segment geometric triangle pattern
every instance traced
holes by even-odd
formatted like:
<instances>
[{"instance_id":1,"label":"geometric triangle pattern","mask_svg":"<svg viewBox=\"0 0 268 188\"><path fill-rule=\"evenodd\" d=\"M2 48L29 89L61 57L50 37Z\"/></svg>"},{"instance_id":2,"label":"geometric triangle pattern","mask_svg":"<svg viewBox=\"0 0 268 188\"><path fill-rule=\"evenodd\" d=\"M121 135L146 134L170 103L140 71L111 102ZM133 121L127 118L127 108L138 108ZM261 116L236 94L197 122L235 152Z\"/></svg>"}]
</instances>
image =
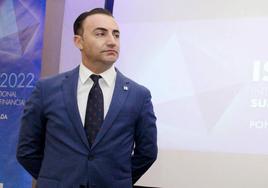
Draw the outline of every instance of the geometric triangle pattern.
<instances>
[{"instance_id":1,"label":"geometric triangle pattern","mask_svg":"<svg viewBox=\"0 0 268 188\"><path fill-rule=\"evenodd\" d=\"M17 0L19 1L5 1L1 2L0 7L0 55L6 57L8 53L8 57L11 58L16 59L20 57L26 52L27 48L30 44L35 35L38 30L38 26L40 25L39 21L31 11L31 9L27 7L23 1Z\"/></svg>"},{"instance_id":2,"label":"geometric triangle pattern","mask_svg":"<svg viewBox=\"0 0 268 188\"><path fill-rule=\"evenodd\" d=\"M234 99L244 85L240 84L222 88L212 91L213 90L203 92L196 95L197 103L199 104L200 112L201 113L203 118L204 124L208 131L212 131L212 130L216 125L217 127L217 123L221 118L227 110L230 105L232 104Z\"/></svg>"},{"instance_id":3,"label":"geometric triangle pattern","mask_svg":"<svg viewBox=\"0 0 268 188\"><path fill-rule=\"evenodd\" d=\"M28 45L29 45L31 40L34 36L34 35L38 28L39 24L34 24L36 25L29 26L24 29L18 31L18 37L19 39L22 52L24 54L26 50Z\"/></svg>"},{"instance_id":4,"label":"geometric triangle pattern","mask_svg":"<svg viewBox=\"0 0 268 188\"><path fill-rule=\"evenodd\" d=\"M12 56L16 58L19 58L21 53L20 44L20 42L17 34L16 32L11 34L10 34L4 37L0 38L0 56L3 57L5 57L2 55L8 56Z\"/></svg>"},{"instance_id":5,"label":"geometric triangle pattern","mask_svg":"<svg viewBox=\"0 0 268 188\"><path fill-rule=\"evenodd\" d=\"M26 50L28 45L29 45L31 40L34 36L35 32L36 32L38 27L40 24L38 20L28 7L22 2L24 1L16 1L16 3L14 3L14 8L16 17L16 21L18 29L18 36L20 41L22 53L24 54L25 50Z\"/></svg>"},{"instance_id":6,"label":"geometric triangle pattern","mask_svg":"<svg viewBox=\"0 0 268 188\"><path fill-rule=\"evenodd\" d=\"M256 139L263 139L268 136L256 137L254 133L261 130L254 130L249 126L253 119L256 123L252 126L257 126L258 121L265 121L267 127L267 118L260 113L268 108L259 109L250 107L251 97L243 94L254 92L265 93L265 102L267 106L267 82L262 86L263 90L251 89L245 92L245 87L252 84L252 78L253 60L260 59L267 61L268 54L264 53L265 45L262 41L268 42L268 38L263 36L268 32L268 19L249 19L246 25L244 20L186 20L181 20L174 22L124 23L123 28L131 33L135 28L139 28L139 32L135 32L132 38L122 36L121 41L124 45L124 53L120 57L120 62L129 62L118 67L143 85L147 86L152 93L152 98L158 120L160 147L182 149L232 152L237 151L250 153L254 151L244 147L242 142L231 142L230 133L235 140L236 136L241 140L249 136L255 136L254 140L251 140L256 149L258 145ZM263 77L268 75L267 67L263 65L259 74ZM143 38L147 41L143 46L138 41ZM249 41L255 45L244 45L244 41ZM242 36L240 31L247 31ZM228 147L230 142L233 148ZM262 150L268 153L267 148ZM155 36L159 36L156 41ZM139 46L138 51L135 46ZM268 132L268 127L264 130ZM250 39L255 36L254 40Z\"/></svg>"},{"instance_id":7,"label":"geometric triangle pattern","mask_svg":"<svg viewBox=\"0 0 268 188\"><path fill-rule=\"evenodd\" d=\"M0 118L0 188L29 188L33 179L23 169L18 163L16 159L16 144L20 123L20 115L23 109L25 99L28 97L32 90L31 86L26 85L30 83L34 85L39 76L41 69L41 55L43 43L43 38L44 24L46 0L0 0L0 93L5 92L11 93L14 92L14 97L1 95L0 100L7 101L12 101L10 104L0 103L0 115L4 114L6 119ZM22 103L18 105L14 101L21 101Z\"/></svg>"}]
</instances>

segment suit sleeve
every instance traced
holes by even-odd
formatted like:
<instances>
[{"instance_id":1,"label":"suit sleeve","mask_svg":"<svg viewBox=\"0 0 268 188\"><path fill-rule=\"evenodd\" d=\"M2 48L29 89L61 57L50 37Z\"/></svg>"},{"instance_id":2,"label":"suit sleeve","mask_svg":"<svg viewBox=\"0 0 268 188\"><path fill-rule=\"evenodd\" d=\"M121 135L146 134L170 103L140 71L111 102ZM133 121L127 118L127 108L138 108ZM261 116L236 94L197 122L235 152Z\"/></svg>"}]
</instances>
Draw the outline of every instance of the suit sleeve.
<instances>
[{"instance_id":1,"label":"suit sleeve","mask_svg":"<svg viewBox=\"0 0 268 188\"><path fill-rule=\"evenodd\" d=\"M44 152L45 132L45 120L42 113L42 95L40 83L37 83L36 87L32 93L31 97L26 103L21 121L21 124L17 149L17 159L22 166L36 179L37 179L40 170Z\"/></svg>"},{"instance_id":2,"label":"suit sleeve","mask_svg":"<svg viewBox=\"0 0 268 188\"><path fill-rule=\"evenodd\" d=\"M132 178L133 184L137 182L137 181L150 167L156 159L157 157L157 139L156 118L153 109L150 92L147 90L144 100L136 126L135 135L135 143L134 152L132 156Z\"/></svg>"}]
</instances>

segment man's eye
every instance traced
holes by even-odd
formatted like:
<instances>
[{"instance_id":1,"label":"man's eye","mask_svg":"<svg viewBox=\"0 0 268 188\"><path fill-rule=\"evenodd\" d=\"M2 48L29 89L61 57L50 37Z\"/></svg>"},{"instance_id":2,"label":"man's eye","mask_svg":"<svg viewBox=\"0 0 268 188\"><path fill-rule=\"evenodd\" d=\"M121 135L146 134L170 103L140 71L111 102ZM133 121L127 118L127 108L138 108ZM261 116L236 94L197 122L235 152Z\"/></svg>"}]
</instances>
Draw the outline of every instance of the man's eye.
<instances>
[{"instance_id":1,"label":"man's eye","mask_svg":"<svg viewBox=\"0 0 268 188\"><path fill-rule=\"evenodd\" d=\"M101 37L99 36L104 36L106 34L102 32L98 32L100 33L96 33L96 36Z\"/></svg>"},{"instance_id":2,"label":"man's eye","mask_svg":"<svg viewBox=\"0 0 268 188\"><path fill-rule=\"evenodd\" d=\"M114 34L115 38L120 38L120 35L118 34Z\"/></svg>"}]
</instances>

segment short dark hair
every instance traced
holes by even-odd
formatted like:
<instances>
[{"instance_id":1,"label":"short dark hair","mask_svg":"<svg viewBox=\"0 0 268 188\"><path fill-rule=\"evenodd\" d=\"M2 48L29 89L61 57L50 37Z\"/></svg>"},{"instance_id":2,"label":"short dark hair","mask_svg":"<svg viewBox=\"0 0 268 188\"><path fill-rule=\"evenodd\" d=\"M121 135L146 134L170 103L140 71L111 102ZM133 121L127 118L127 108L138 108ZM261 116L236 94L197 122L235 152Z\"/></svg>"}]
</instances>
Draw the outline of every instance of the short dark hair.
<instances>
[{"instance_id":1,"label":"short dark hair","mask_svg":"<svg viewBox=\"0 0 268 188\"><path fill-rule=\"evenodd\" d=\"M98 14L102 14L113 17L112 13L108 10L103 8L94 8L96 9L92 9L92 10L81 13L76 19L73 25L74 36L75 35L83 35L83 23L86 18L91 15Z\"/></svg>"}]
</instances>

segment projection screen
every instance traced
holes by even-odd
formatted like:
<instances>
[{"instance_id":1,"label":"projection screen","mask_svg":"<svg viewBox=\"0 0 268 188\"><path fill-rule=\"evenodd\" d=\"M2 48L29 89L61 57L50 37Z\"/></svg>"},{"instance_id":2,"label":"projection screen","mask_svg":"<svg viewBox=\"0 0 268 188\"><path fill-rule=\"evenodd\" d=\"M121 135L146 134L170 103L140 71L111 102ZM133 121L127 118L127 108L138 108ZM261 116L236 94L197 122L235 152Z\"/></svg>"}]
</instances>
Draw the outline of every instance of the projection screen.
<instances>
[{"instance_id":1,"label":"projection screen","mask_svg":"<svg viewBox=\"0 0 268 188\"><path fill-rule=\"evenodd\" d=\"M158 161L143 179L139 183L145 185L152 185L162 187L188 187L192 188L201 187L207 188L222 187L266 187L267 183L263 174L268 171L262 168L268 167L267 161L268 147L268 118L267 114L268 102L268 36L268 1L259 1L221 0L217 1L207 0L173 0L159 1L149 0L145 1L139 0L132 1L114 0L114 16L119 22L121 33L121 54L116 66L126 75L149 88L153 97L154 108L157 115L159 154Z\"/></svg>"}]
</instances>

